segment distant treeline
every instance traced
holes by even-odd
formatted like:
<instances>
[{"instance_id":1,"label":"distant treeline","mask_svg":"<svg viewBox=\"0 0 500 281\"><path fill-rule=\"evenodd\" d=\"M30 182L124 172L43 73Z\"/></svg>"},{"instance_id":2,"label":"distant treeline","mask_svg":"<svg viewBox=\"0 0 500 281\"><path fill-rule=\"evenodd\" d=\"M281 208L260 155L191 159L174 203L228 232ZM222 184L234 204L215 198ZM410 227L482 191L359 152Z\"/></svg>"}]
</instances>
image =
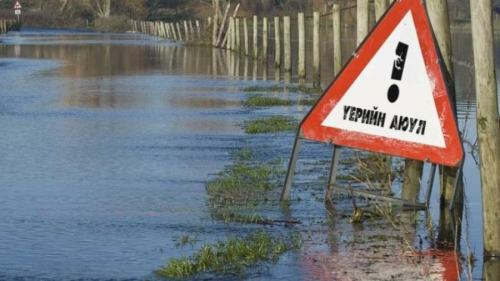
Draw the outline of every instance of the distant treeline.
<instances>
[{"instance_id":1,"label":"distant treeline","mask_svg":"<svg viewBox=\"0 0 500 281\"><path fill-rule=\"evenodd\" d=\"M62 27L66 28L81 27L95 27L99 29L120 29L122 24L126 19L174 21L189 18L206 18L215 14L216 1L219 1L219 14L223 13L222 9L229 3L234 6L240 4L238 16L265 15L270 16L274 15L293 14L297 12L311 13L316 10L324 14L331 12L333 5L339 3L343 9L343 14L348 13L351 18L355 13L356 0L20 0L23 10L23 16L24 26ZM451 19L468 20L470 17L469 0L448 0L450 7L450 13ZM9 17L14 18L13 7L17 0L0 0L0 17ZM494 0L495 4L500 7L500 0Z\"/></svg>"}]
</instances>

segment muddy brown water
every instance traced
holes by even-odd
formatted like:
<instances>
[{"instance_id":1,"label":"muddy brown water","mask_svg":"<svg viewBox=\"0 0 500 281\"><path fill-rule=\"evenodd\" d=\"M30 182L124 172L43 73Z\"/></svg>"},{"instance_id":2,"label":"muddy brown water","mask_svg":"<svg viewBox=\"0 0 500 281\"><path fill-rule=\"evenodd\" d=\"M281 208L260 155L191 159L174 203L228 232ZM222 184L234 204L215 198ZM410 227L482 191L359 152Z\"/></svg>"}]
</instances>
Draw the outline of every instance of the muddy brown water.
<instances>
[{"instance_id":1,"label":"muddy brown water","mask_svg":"<svg viewBox=\"0 0 500 281\"><path fill-rule=\"evenodd\" d=\"M301 199L284 208L277 205L278 188L270 202L247 210L270 218L297 219L304 223L294 227L265 227L222 222L211 217L214 211L205 190L205 183L233 161L233 151L249 146L263 160L288 159L293 141L293 132L247 136L241 127L243 121L263 116L283 114L302 119L309 107L300 106L254 109L245 108L240 104L251 94L243 91L244 86L275 86L275 72L251 61L209 48L188 46L139 34L118 34L26 29L0 38L0 280L117 280L156 279L152 272L165 264L169 259L192 253L204 242L212 242L227 235L243 235L255 229L263 229L271 233L302 233L305 240L302 252L286 254L277 264L268 264L237 278L274 280L347 279L368 280L390 278L378 271L391 272L401 258L380 257L370 265L358 254L354 259L349 253L358 250L345 245L345 239L351 241L364 233L381 231L352 225L345 218L331 219L321 200L331 147L321 144L304 144L291 197ZM467 223L461 235L461 252L467 254L466 243L479 259L473 269L473 277L483 277L482 248L481 197L479 173L470 144L466 144L467 158L464 171L467 203L464 219ZM471 36L465 32L456 32L453 37L460 126L468 143L473 144L476 138L474 93L470 66L472 58ZM331 80L331 49L326 42L323 49L322 82L326 86ZM175 245L179 236L190 233L197 235L197 245L180 248ZM436 225L439 219L437 192L433 193L431 214ZM422 221L415 229L411 240L429 235ZM300 172L319 160L324 160L318 172ZM419 275L409 269L395 279L418 279ZM346 39L343 46L346 58L353 47L353 40ZM300 98L296 93L270 93L278 97ZM496 270L499 266L490 262L485 269ZM338 206L349 210L349 202ZM219 278L210 275L199 278ZM279 75L280 85L285 77ZM372 276L364 268L372 270Z\"/></svg>"}]
</instances>

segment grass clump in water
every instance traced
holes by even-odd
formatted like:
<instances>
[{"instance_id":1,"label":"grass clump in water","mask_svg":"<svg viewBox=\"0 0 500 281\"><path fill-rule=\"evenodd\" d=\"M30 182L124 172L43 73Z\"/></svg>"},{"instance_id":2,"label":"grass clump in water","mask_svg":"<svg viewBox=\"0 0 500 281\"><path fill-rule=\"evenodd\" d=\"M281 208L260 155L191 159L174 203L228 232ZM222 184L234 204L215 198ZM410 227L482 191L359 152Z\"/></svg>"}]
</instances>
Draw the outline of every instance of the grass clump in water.
<instances>
[{"instance_id":1,"label":"grass clump in water","mask_svg":"<svg viewBox=\"0 0 500 281\"><path fill-rule=\"evenodd\" d=\"M212 272L218 274L225 274L240 275L244 273L246 269L257 265L263 262L274 262L278 261L279 257L287 251L300 249L302 238L298 235L286 240L292 242L286 243L277 240L263 232L257 231L244 238L229 237L225 242L218 241L212 245L208 244L203 245L201 249L191 257L183 257L179 259L171 259L166 266L155 272L158 276L175 278L190 277L203 272Z\"/></svg>"},{"instance_id":2,"label":"grass clump in water","mask_svg":"<svg viewBox=\"0 0 500 281\"><path fill-rule=\"evenodd\" d=\"M280 87L276 85L272 85L274 86L251 86L243 88L244 93L245 92L282 92L286 91L291 92L297 92L309 94L319 94L323 93L321 88L313 87L309 87L301 85L297 86L285 87Z\"/></svg>"},{"instance_id":3,"label":"grass clump in water","mask_svg":"<svg viewBox=\"0 0 500 281\"><path fill-rule=\"evenodd\" d=\"M273 116L271 117L258 119L244 122L244 126L245 132L249 134L270 133L278 132L283 131L294 131L297 127L297 121L293 118L282 116Z\"/></svg>"},{"instance_id":4,"label":"grass clump in water","mask_svg":"<svg viewBox=\"0 0 500 281\"><path fill-rule=\"evenodd\" d=\"M207 192L212 195L227 195L244 192L244 193L259 192L267 191L268 190L275 186L273 179L277 173L277 170L265 165L264 163L244 163L239 161L234 164L225 168L225 170L218 174L218 177L214 180L207 183L206 186Z\"/></svg>"},{"instance_id":5,"label":"grass clump in water","mask_svg":"<svg viewBox=\"0 0 500 281\"><path fill-rule=\"evenodd\" d=\"M282 99L274 97L269 97L261 95L252 95L244 102L244 106L250 107L254 107L275 106L289 106L294 104L293 100L287 99Z\"/></svg>"},{"instance_id":6,"label":"grass clump in water","mask_svg":"<svg viewBox=\"0 0 500 281\"><path fill-rule=\"evenodd\" d=\"M178 247L184 247L184 246L189 244L190 245L193 247L195 245L196 241L196 235L188 235L184 234L178 238L175 244Z\"/></svg>"}]
</instances>

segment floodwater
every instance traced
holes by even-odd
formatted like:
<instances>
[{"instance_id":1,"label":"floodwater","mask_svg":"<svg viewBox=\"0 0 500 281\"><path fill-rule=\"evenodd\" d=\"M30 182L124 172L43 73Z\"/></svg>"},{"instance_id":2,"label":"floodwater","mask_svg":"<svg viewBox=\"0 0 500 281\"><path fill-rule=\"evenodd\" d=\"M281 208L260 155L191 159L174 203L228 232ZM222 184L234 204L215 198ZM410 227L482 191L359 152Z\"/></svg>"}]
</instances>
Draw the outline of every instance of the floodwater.
<instances>
[{"instance_id":1,"label":"floodwater","mask_svg":"<svg viewBox=\"0 0 500 281\"><path fill-rule=\"evenodd\" d=\"M226 235L242 235L260 227L223 222L212 218L213 209L205 190L205 183L232 162L234 150L248 147L260 154L263 160L288 157L293 143L293 132L248 137L240 125L246 120L262 116L284 114L300 119L307 113L308 107L296 106L251 110L240 105L250 94L243 91L243 87L274 85L276 75L273 69L211 48L187 46L141 34L118 34L26 29L0 38L0 280L127 280L156 278L153 273L170 259L191 253L200 245L184 248L176 247L176 239L185 234L195 234L200 243L222 238ZM343 237L368 231L351 225L346 221L330 221L328 212L319 198L324 192L324 185L299 171L291 197L303 198L286 208L277 204L278 190L270 203L257 207L266 217L302 220L304 224L289 228L268 227L267 232L282 233L297 231L311 235L303 251L284 255L278 263L250 273L241 278L275 280L342 279L343 273L334 268L351 260L347 247L338 246ZM474 96L470 65L472 59L470 33L454 34L454 40L460 125L468 142L465 149L469 152L476 139ZM482 256L481 193L478 168L472 153L468 153L464 172L467 199L466 220L461 237L463 254L467 243L478 259L472 275L479 279L483 275ZM298 170L315 160L329 160L332 148L322 144L305 144ZM332 79L329 48L324 48L322 79L324 86ZM380 261L381 268L390 269L399 260ZM345 40L344 53L349 54L353 45L352 40ZM435 207L430 211L436 224L439 216ZM432 200L433 207L438 203L436 188ZM426 236L421 225L414 232ZM285 77L278 75L280 86Z\"/></svg>"}]
</instances>

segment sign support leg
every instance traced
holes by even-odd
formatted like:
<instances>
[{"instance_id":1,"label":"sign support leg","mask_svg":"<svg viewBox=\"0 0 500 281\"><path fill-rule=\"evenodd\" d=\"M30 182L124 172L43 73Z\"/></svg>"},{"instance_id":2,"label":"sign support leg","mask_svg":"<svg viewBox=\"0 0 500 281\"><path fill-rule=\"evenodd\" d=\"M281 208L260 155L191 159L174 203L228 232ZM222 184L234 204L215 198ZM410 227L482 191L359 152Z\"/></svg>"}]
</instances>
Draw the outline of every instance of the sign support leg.
<instances>
[{"instance_id":1,"label":"sign support leg","mask_svg":"<svg viewBox=\"0 0 500 281\"><path fill-rule=\"evenodd\" d=\"M426 195L426 199L425 203L428 208L430 203L430 198L431 196L434 183L435 176L436 172L437 164L432 164L429 178L427 191Z\"/></svg>"},{"instance_id":2,"label":"sign support leg","mask_svg":"<svg viewBox=\"0 0 500 281\"><path fill-rule=\"evenodd\" d=\"M333 153L331 165L330 170L329 178L326 196L325 197L325 201L330 200L334 190L334 185L336 181L338 167L341 148L340 146L334 146L333 149Z\"/></svg>"},{"instance_id":3,"label":"sign support leg","mask_svg":"<svg viewBox=\"0 0 500 281\"><path fill-rule=\"evenodd\" d=\"M294 145L289 163L284 185L281 196L280 201L285 201L289 199L289 195L292 181L298 157L298 155L302 141L301 135L297 135L295 139Z\"/></svg>"},{"instance_id":4,"label":"sign support leg","mask_svg":"<svg viewBox=\"0 0 500 281\"><path fill-rule=\"evenodd\" d=\"M450 211L454 211L453 210L455 206L456 196L458 191L458 187L461 179L462 179L462 173L465 160L465 154L464 156L460 162L459 166L455 180L454 185L453 192L449 208Z\"/></svg>"}]
</instances>

